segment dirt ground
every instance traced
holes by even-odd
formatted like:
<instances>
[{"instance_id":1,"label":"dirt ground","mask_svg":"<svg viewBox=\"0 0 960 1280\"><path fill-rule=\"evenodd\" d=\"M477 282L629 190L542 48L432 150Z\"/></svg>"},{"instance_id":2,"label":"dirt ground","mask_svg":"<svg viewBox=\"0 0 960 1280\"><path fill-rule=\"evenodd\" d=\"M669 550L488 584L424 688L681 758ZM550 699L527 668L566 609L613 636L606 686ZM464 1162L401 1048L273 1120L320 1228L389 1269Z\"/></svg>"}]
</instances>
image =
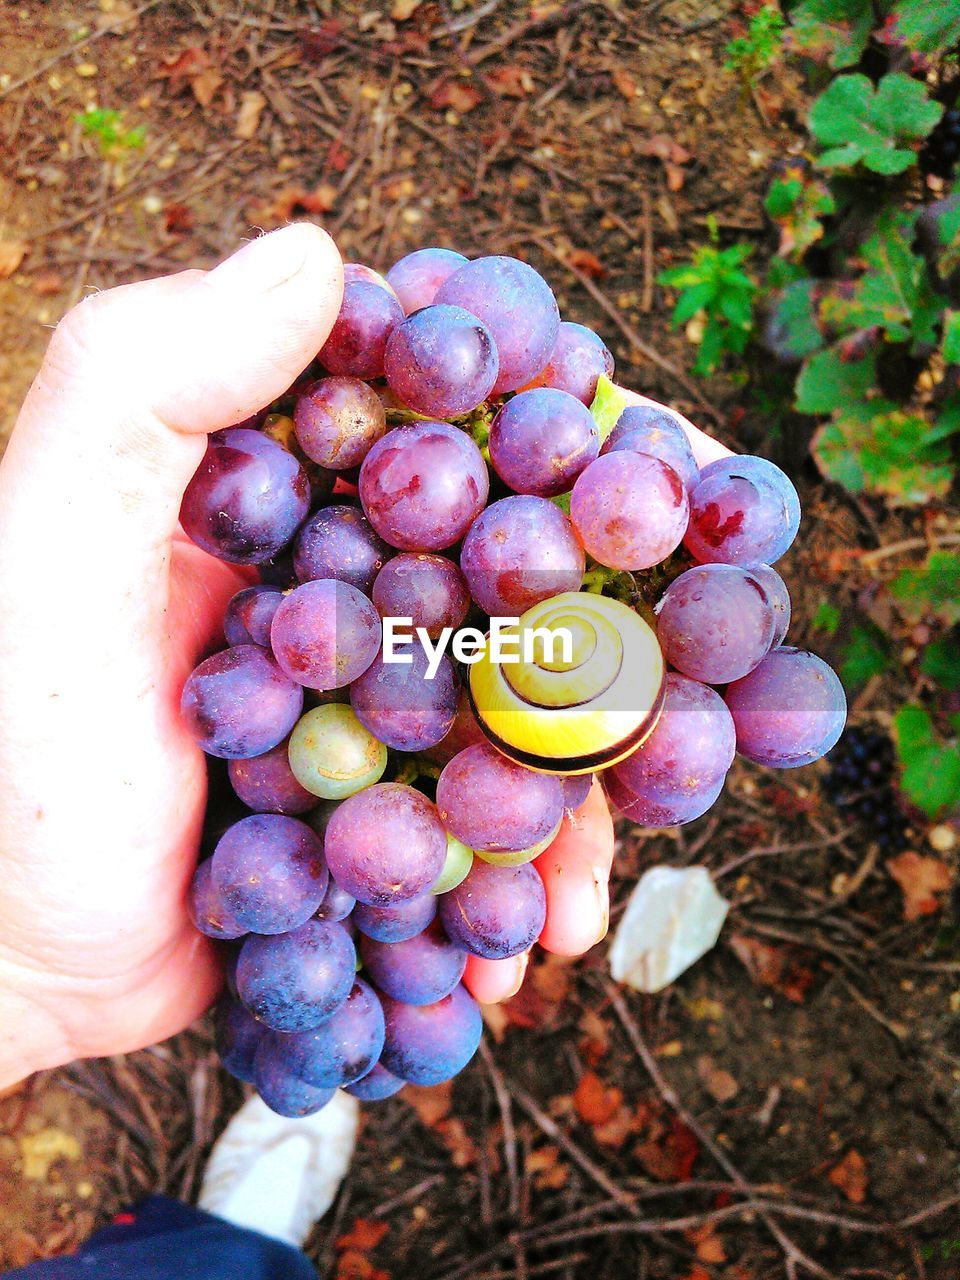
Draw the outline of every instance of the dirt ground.
<instances>
[{"instance_id":1,"label":"dirt ground","mask_svg":"<svg viewBox=\"0 0 960 1280\"><path fill-rule=\"evenodd\" d=\"M805 426L772 418L749 367L698 385L687 376L692 348L668 327L670 300L653 278L706 239L709 214L724 241L751 239L760 263L772 248L761 205L772 162L799 145L805 93L796 73L779 70L746 101L722 66L722 49L741 17L735 4L681 0L528 5L519 0L339 4L331 0L51 3L7 5L0 65L0 240L28 246L20 267L0 284L0 443L38 364L52 324L87 290L217 260L255 229L310 215L332 230L346 257L382 268L421 244L523 255L549 276L566 316L597 327L615 352L620 380L672 403L735 445L773 449L799 483L807 512L800 539L782 564L795 601L794 642L830 650L811 618L825 599L846 608L863 585L844 549L892 544L917 532L910 519L850 504L819 484L807 459ZM614 918L641 870L655 863L707 863L733 905L719 947L661 997L638 997L608 985L605 944L576 964L540 959L517 999L489 1015L485 1050L450 1089L412 1090L367 1111L358 1156L335 1210L310 1241L321 1274L348 1280L525 1280L532 1276L752 1280L808 1274L917 1279L960 1276L960 1008L956 988L960 902L907 922L902 894L873 847L821 795L822 765L776 777L737 762L724 798L707 817L677 832L627 834L616 866ZM0 1261L8 1266L68 1251L120 1207L147 1191L195 1195L205 1154L243 1093L218 1067L204 1026L130 1058L77 1065L33 1080L0 1099ZM104 156L75 120L87 106L121 111L124 129L143 128L143 143ZM888 726L900 676L872 680L853 703L853 719ZM910 847L927 852L928 830L917 822Z\"/></svg>"}]
</instances>

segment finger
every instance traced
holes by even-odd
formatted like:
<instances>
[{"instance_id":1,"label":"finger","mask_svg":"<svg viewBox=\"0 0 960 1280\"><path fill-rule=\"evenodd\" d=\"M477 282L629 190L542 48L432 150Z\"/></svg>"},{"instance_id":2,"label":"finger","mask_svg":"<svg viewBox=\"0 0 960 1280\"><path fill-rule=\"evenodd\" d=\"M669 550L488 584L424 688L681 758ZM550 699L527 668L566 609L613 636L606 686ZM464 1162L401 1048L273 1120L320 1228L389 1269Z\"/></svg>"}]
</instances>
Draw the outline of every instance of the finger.
<instances>
[{"instance_id":1,"label":"finger","mask_svg":"<svg viewBox=\"0 0 960 1280\"><path fill-rule=\"evenodd\" d=\"M600 783L594 780L586 801L573 815L565 816L555 841L532 863L543 881L547 900L546 924L539 940L546 950L563 955L581 955L605 936L609 922L608 884L614 852L614 833L613 824Z\"/></svg>"},{"instance_id":2,"label":"finger","mask_svg":"<svg viewBox=\"0 0 960 1280\"><path fill-rule=\"evenodd\" d=\"M528 952L501 960L491 960L472 955L468 956L463 981L467 988L481 1004L497 1003L510 998L518 992L523 982L528 962Z\"/></svg>"},{"instance_id":3,"label":"finger","mask_svg":"<svg viewBox=\"0 0 960 1280\"><path fill-rule=\"evenodd\" d=\"M732 451L715 438L708 435L694 425L690 420L671 407L629 390L625 388L621 388L628 399L628 404L643 405L664 410L677 419L687 435L697 463L701 468L718 459L730 455Z\"/></svg>"}]
</instances>

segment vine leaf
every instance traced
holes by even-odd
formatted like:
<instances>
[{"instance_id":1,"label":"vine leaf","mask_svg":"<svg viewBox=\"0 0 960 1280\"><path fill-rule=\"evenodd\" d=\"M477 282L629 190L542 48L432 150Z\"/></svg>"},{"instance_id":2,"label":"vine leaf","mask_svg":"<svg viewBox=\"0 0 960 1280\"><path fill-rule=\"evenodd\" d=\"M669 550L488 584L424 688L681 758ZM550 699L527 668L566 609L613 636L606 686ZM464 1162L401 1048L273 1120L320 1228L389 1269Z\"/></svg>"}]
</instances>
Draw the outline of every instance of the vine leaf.
<instances>
[{"instance_id":1,"label":"vine leaf","mask_svg":"<svg viewBox=\"0 0 960 1280\"><path fill-rule=\"evenodd\" d=\"M853 299L846 311L846 320L852 327L864 329L876 326L883 329L891 342L914 341L921 344L936 344L937 325L944 304L929 286L924 260L911 249L915 218L913 214L893 213L882 216L875 233L864 244L861 253L867 268L855 285Z\"/></svg>"},{"instance_id":2,"label":"vine leaf","mask_svg":"<svg viewBox=\"0 0 960 1280\"><path fill-rule=\"evenodd\" d=\"M806 363L797 380L795 408L801 413L828 413L842 409L852 401L864 401L869 390L876 385L876 362L872 352L859 361L844 361L834 349L815 353Z\"/></svg>"},{"instance_id":3,"label":"vine leaf","mask_svg":"<svg viewBox=\"0 0 960 1280\"><path fill-rule=\"evenodd\" d=\"M907 48L919 53L934 53L950 49L960 41L960 11L951 3L938 4L931 0L897 0L877 37L883 43Z\"/></svg>"},{"instance_id":4,"label":"vine leaf","mask_svg":"<svg viewBox=\"0 0 960 1280\"><path fill-rule=\"evenodd\" d=\"M952 625L960 621L960 554L942 550L931 552L924 567L903 569L890 586L891 594L899 600L908 614L918 618L932 613Z\"/></svg>"},{"instance_id":5,"label":"vine leaf","mask_svg":"<svg viewBox=\"0 0 960 1280\"><path fill-rule=\"evenodd\" d=\"M802 161L791 160L783 174L773 180L764 202L765 211L779 229L780 241L778 252L781 256L800 257L804 251L823 237L824 229L821 219L836 211L836 201L825 182L806 172L806 167Z\"/></svg>"},{"instance_id":6,"label":"vine leaf","mask_svg":"<svg viewBox=\"0 0 960 1280\"><path fill-rule=\"evenodd\" d=\"M808 56L819 62L828 62L832 68L841 69L858 63L867 45L874 22L873 0L802 0L791 12L791 26L785 42L796 52Z\"/></svg>"},{"instance_id":7,"label":"vine leaf","mask_svg":"<svg viewBox=\"0 0 960 1280\"><path fill-rule=\"evenodd\" d=\"M894 720L898 752L903 769L901 784L908 797L930 817L934 817L942 811L955 806L960 800L960 752L955 744L941 740L935 730L931 716L925 709L914 705L906 705L899 710Z\"/></svg>"},{"instance_id":8,"label":"vine leaf","mask_svg":"<svg viewBox=\"0 0 960 1280\"><path fill-rule=\"evenodd\" d=\"M860 163L873 172L890 175L903 172L915 162L915 151L899 144L924 138L938 121L943 110L941 105L930 100L923 84L902 73L897 72L884 75L875 89L867 76L857 73L837 77L815 101L810 113L810 128L817 141L826 148L815 161L818 166L825 169L850 168Z\"/></svg>"},{"instance_id":9,"label":"vine leaf","mask_svg":"<svg viewBox=\"0 0 960 1280\"><path fill-rule=\"evenodd\" d=\"M823 474L855 493L866 490L886 497L892 505L915 505L945 496L949 490L953 473L948 445L944 441L930 440L930 423L920 415L895 409L881 401L870 402L860 401L837 412L832 420L819 428L813 440L814 457Z\"/></svg>"},{"instance_id":10,"label":"vine leaf","mask_svg":"<svg viewBox=\"0 0 960 1280\"><path fill-rule=\"evenodd\" d=\"M824 344L823 335L819 325L816 307L817 281L809 278L789 283L778 296L770 314L767 329L767 342L780 358L799 360L820 350Z\"/></svg>"}]
</instances>

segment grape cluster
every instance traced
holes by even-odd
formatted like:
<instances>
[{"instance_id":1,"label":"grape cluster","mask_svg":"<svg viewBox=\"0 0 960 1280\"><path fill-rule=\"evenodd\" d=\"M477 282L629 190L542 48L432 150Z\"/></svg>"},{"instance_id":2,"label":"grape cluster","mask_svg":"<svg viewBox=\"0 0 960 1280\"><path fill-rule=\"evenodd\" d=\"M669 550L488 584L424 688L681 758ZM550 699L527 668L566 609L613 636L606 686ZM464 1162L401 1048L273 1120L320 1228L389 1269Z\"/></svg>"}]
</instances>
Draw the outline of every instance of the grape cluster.
<instances>
[{"instance_id":1,"label":"grape cluster","mask_svg":"<svg viewBox=\"0 0 960 1280\"><path fill-rule=\"evenodd\" d=\"M829 769L823 781L824 791L842 813L860 825L867 839L874 841L883 855L896 854L907 846L908 821L898 806L894 786L894 747L889 737L879 730L852 725L843 734L828 758Z\"/></svg>"},{"instance_id":2,"label":"grape cluster","mask_svg":"<svg viewBox=\"0 0 960 1280\"><path fill-rule=\"evenodd\" d=\"M699 468L680 418L649 403L629 405L603 440L590 407L614 360L596 333L561 319L549 285L528 264L506 257L467 258L431 247L403 257L384 277L365 266L347 263L341 311L315 363L284 398L254 419L215 434L182 502L181 525L197 545L231 563L259 566L261 582L239 591L225 611L225 648L200 662L183 688L182 719L203 751L228 761L230 782L249 813L227 829L192 881L189 909L199 930L227 945L229 993L217 1014L218 1045L224 1064L281 1114L302 1115L322 1108L339 1086L368 1101L455 1076L477 1051L481 1011L462 980L469 963L518 956L535 944L545 924L546 894L537 859L588 793L596 770L616 807L640 824L666 826L696 819L717 799L736 750L755 762L784 769L812 761L834 746L846 716L840 681L818 657L785 645L790 597L772 564L793 542L801 518L796 492L782 470L758 457L727 457ZM500 720L471 659L445 643L472 623L482 650L498 619L536 617L546 607L566 626L572 651L559 659L539 650L500 682ZM657 629L595 585L652 569L679 551L687 565L659 600ZM398 618L413 622L391 656L387 637Z\"/></svg>"},{"instance_id":3,"label":"grape cluster","mask_svg":"<svg viewBox=\"0 0 960 1280\"><path fill-rule=\"evenodd\" d=\"M960 154L960 107L954 107L945 111L939 122L928 136L919 154L919 163L922 172L948 180L953 176Z\"/></svg>"}]
</instances>

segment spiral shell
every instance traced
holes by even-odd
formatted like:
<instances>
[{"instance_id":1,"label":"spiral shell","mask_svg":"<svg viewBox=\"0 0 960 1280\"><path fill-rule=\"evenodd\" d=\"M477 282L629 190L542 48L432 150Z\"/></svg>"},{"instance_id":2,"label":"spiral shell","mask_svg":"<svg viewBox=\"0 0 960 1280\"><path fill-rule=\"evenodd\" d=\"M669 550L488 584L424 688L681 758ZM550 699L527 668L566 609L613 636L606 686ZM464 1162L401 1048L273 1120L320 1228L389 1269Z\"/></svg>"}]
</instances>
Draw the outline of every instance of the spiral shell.
<instances>
[{"instance_id":1,"label":"spiral shell","mask_svg":"<svg viewBox=\"0 0 960 1280\"><path fill-rule=\"evenodd\" d=\"M614 599L583 592L566 592L532 606L504 636L518 636L519 661L498 663L491 660L490 643L470 669L470 691L477 717L489 738L508 756L534 769L559 773L584 773L610 765L633 751L653 729L662 708L665 665L654 631L635 611ZM550 653L545 633L567 630L571 639L569 654L557 642Z\"/></svg>"}]
</instances>

